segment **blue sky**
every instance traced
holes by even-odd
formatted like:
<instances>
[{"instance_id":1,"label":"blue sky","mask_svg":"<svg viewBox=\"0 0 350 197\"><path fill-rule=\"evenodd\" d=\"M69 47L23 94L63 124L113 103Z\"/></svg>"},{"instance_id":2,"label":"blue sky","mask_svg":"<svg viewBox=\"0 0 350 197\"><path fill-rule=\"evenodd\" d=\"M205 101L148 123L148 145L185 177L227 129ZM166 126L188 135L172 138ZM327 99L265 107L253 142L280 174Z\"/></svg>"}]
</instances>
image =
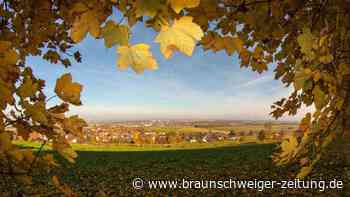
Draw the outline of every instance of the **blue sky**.
<instances>
[{"instance_id":1,"label":"blue sky","mask_svg":"<svg viewBox=\"0 0 350 197\"><path fill-rule=\"evenodd\" d=\"M76 113L90 120L164 119L180 119L184 118L207 119L247 119L252 120L256 119L263 120L272 119L269 115L271 103L289 94L290 89L283 88L281 82L274 80L272 70L261 74L256 73L246 68L242 70L239 66L239 61L236 55L228 56L223 52L206 52L197 47L191 58L176 52L170 60L165 60L160 53L158 44L153 41L156 35L151 29L147 29L140 25L133 27L132 44L143 42L150 44L152 52L159 64L159 69L154 71L146 71L141 75L137 75L130 68L127 72L118 70L115 63L117 58L115 48L106 49L102 40L96 40L88 36L77 47L82 55L82 63L73 62L73 66L67 69L60 65L51 64L37 57L29 57L28 63L33 69L37 76L46 80L46 92L48 96L54 95L55 79L67 71L73 74L73 80L83 84L84 88L82 95L83 106L71 108L72 113ZM284 120L295 120L300 118L300 114L296 117L285 117ZM59 98L50 103L59 102Z\"/></svg>"}]
</instances>

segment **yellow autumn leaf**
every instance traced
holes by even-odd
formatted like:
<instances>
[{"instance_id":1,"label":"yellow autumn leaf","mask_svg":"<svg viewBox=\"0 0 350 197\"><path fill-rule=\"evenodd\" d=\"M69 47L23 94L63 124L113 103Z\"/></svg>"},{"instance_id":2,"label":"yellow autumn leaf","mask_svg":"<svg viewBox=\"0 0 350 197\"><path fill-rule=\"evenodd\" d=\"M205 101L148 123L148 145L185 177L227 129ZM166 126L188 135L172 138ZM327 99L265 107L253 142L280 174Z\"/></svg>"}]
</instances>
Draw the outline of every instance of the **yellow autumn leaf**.
<instances>
[{"instance_id":1,"label":"yellow autumn leaf","mask_svg":"<svg viewBox=\"0 0 350 197\"><path fill-rule=\"evenodd\" d=\"M336 100L336 104L335 105L337 109L341 110L343 106L344 102L344 99L343 98L339 98Z\"/></svg>"},{"instance_id":2,"label":"yellow autumn leaf","mask_svg":"<svg viewBox=\"0 0 350 197\"><path fill-rule=\"evenodd\" d=\"M304 179L312 170L312 166L305 166L304 168L303 166L297 176L297 179Z\"/></svg>"},{"instance_id":3,"label":"yellow autumn leaf","mask_svg":"<svg viewBox=\"0 0 350 197\"><path fill-rule=\"evenodd\" d=\"M117 61L117 65L121 70L125 70L127 69L130 64L132 68L136 73L143 73L145 69L154 70L158 68L157 62L156 61L152 55L149 45L140 43L142 44L138 44L131 46L120 46L117 50L119 57Z\"/></svg>"},{"instance_id":4,"label":"yellow autumn leaf","mask_svg":"<svg viewBox=\"0 0 350 197\"><path fill-rule=\"evenodd\" d=\"M14 159L18 162L22 161L24 157L23 154L23 152L18 149L14 149L8 152L8 154Z\"/></svg>"},{"instance_id":5,"label":"yellow autumn leaf","mask_svg":"<svg viewBox=\"0 0 350 197\"><path fill-rule=\"evenodd\" d=\"M46 125L48 122L48 120L44 101L39 101L34 103L34 104L27 102L29 101L24 101L23 104L24 110L25 108L25 115L29 117L31 117L32 121L41 123L42 124Z\"/></svg>"},{"instance_id":6,"label":"yellow autumn leaf","mask_svg":"<svg viewBox=\"0 0 350 197\"><path fill-rule=\"evenodd\" d=\"M216 40L216 37L218 37L214 32L210 32L210 30L207 34L202 37L201 41L200 41L202 46L204 50L207 50L213 48L215 40Z\"/></svg>"},{"instance_id":7,"label":"yellow autumn leaf","mask_svg":"<svg viewBox=\"0 0 350 197\"><path fill-rule=\"evenodd\" d=\"M232 42L235 48L238 52L242 52L240 51L244 50L244 44L242 40L238 37L233 37L232 40Z\"/></svg>"},{"instance_id":8,"label":"yellow autumn leaf","mask_svg":"<svg viewBox=\"0 0 350 197\"><path fill-rule=\"evenodd\" d=\"M25 140L27 140L29 137L31 130L30 132L30 128L27 127L27 124L25 124L21 121L18 121L18 123L17 121L15 125L14 123L14 127L15 127L17 131L17 135L22 137Z\"/></svg>"},{"instance_id":9,"label":"yellow autumn leaf","mask_svg":"<svg viewBox=\"0 0 350 197\"><path fill-rule=\"evenodd\" d=\"M0 41L0 52L3 52L7 51L11 49L11 42L7 41Z\"/></svg>"},{"instance_id":10,"label":"yellow autumn leaf","mask_svg":"<svg viewBox=\"0 0 350 197\"><path fill-rule=\"evenodd\" d=\"M242 40L238 37L226 36L222 37L216 33L209 31L201 40L201 45L203 46L204 50L211 49L214 53L223 49L226 51L227 55L231 56L234 52L241 52L243 48L243 44Z\"/></svg>"},{"instance_id":11,"label":"yellow autumn leaf","mask_svg":"<svg viewBox=\"0 0 350 197\"><path fill-rule=\"evenodd\" d=\"M26 185L31 185L32 183L32 177L28 175L18 175L20 176L16 176L15 178L17 181L22 183Z\"/></svg>"},{"instance_id":12,"label":"yellow autumn leaf","mask_svg":"<svg viewBox=\"0 0 350 197\"><path fill-rule=\"evenodd\" d=\"M267 70L268 68L267 64L264 62L257 61L253 61L251 64L252 69L253 71L257 71L258 73L262 73L262 72Z\"/></svg>"},{"instance_id":13,"label":"yellow autumn leaf","mask_svg":"<svg viewBox=\"0 0 350 197\"><path fill-rule=\"evenodd\" d=\"M57 105L52 107L47 110L48 111L50 116L55 119L57 119L61 121L65 119L65 114L63 114L69 110L69 104L67 103L63 103L59 105Z\"/></svg>"},{"instance_id":14,"label":"yellow autumn leaf","mask_svg":"<svg viewBox=\"0 0 350 197\"><path fill-rule=\"evenodd\" d=\"M61 136L53 140L52 144L52 148L55 150L68 161L71 163L74 163L77 156L77 154L72 148L67 141L63 136Z\"/></svg>"},{"instance_id":15,"label":"yellow autumn leaf","mask_svg":"<svg viewBox=\"0 0 350 197\"><path fill-rule=\"evenodd\" d=\"M177 13L178 13L184 8L192 8L196 7L200 4L200 0L170 0L170 3L173 10Z\"/></svg>"},{"instance_id":16,"label":"yellow autumn leaf","mask_svg":"<svg viewBox=\"0 0 350 197\"><path fill-rule=\"evenodd\" d=\"M63 149L61 152L61 155L71 163L75 163L75 159L76 159L78 155L77 154L72 148L65 148L67 149Z\"/></svg>"},{"instance_id":17,"label":"yellow autumn leaf","mask_svg":"<svg viewBox=\"0 0 350 197\"><path fill-rule=\"evenodd\" d=\"M48 163L50 165L55 166L59 166L58 162L57 164L56 162L53 155L51 154L47 154L43 156L42 159Z\"/></svg>"},{"instance_id":18,"label":"yellow autumn leaf","mask_svg":"<svg viewBox=\"0 0 350 197\"><path fill-rule=\"evenodd\" d=\"M318 109L322 109L322 108L325 104L326 100L324 99L326 99L326 95L325 94L321 89L319 85L316 85L313 90L312 93L314 97L314 102L317 110Z\"/></svg>"},{"instance_id":19,"label":"yellow autumn leaf","mask_svg":"<svg viewBox=\"0 0 350 197\"><path fill-rule=\"evenodd\" d=\"M75 105L81 105L80 95L83 87L82 86L81 84L74 82L72 82L72 77L70 73L66 73L56 80L55 93L56 91L57 96L61 98L63 101L68 102Z\"/></svg>"},{"instance_id":20,"label":"yellow autumn leaf","mask_svg":"<svg viewBox=\"0 0 350 197\"><path fill-rule=\"evenodd\" d=\"M79 2L74 4L73 4L71 9L69 11L71 15L82 13L88 10L89 9L83 2Z\"/></svg>"},{"instance_id":21,"label":"yellow autumn leaf","mask_svg":"<svg viewBox=\"0 0 350 197\"><path fill-rule=\"evenodd\" d=\"M348 64L342 63L339 65L338 66L338 70L339 74L343 75L347 75L350 74L350 66Z\"/></svg>"},{"instance_id":22,"label":"yellow autumn leaf","mask_svg":"<svg viewBox=\"0 0 350 197\"><path fill-rule=\"evenodd\" d=\"M9 65L16 64L19 58L19 57L16 51L11 48L11 43L7 41L0 41L0 65Z\"/></svg>"},{"instance_id":23,"label":"yellow autumn leaf","mask_svg":"<svg viewBox=\"0 0 350 197\"><path fill-rule=\"evenodd\" d=\"M76 115L75 115L64 119L62 125L63 125L63 129L68 132L73 134L79 136L82 134L83 127L87 126L87 124L84 120L80 118Z\"/></svg>"},{"instance_id":24,"label":"yellow autumn leaf","mask_svg":"<svg viewBox=\"0 0 350 197\"><path fill-rule=\"evenodd\" d=\"M225 42L224 38L220 36L216 36L212 45L211 50L214 52L221 51L219 50L225 49Z\"/></svg>"},{"instance_id":25,"label":"yellow autumn leaf","mask_svg":"<svg viewBox=\"0 0 350 197\"><path fill-rule=\"evenodd\" d=\"M58 178L56 175L52 177L52 182L54 186L58 188L60 185L60 183Z\"/></svg>"},{"instance_id":26,"label":"yellow autumn leaf","mask_svg":"<svg viewBox=\"0 0 350 197\"><path fill-rule=\"evenodd\" d=\"M108 195L103 191L101 190L96 193L96 197L108 197Z\"/></svg>"},{"instance_id":27,"label":"yellow autumn leaf","mask_svg":"<svg viewBox=\"0 0 350 197\"><path fill-rule=\"evenodd\" d=\"M10 85L12 84L7 83L0 79L0 93L1 91L0 98L0 106L2 109L9 103L13 103L14 99L13 94L13 86Z\"/></svg>"},{"instance_id":28,"label":"yellow autumn leaf","mask_svg":"<svg viewBox=\"0 0 350 197\"><path fill-rule=\"evenodd\" d=\"M156 43L160 43L160 49L165 58L170 58L175 50L177 50L189 56L191 56L193 52L195 46L195 42L201 39L204 35L200 27L196 24L192 22L192 17L185 16L177 20L176 19L171 27L166 25L162 26L161 31L155 39Z\"/></svg>"},{"instance_id":29,"label":"yellow autumn leaf","mask_svg":"<svg viewBox=\"0 0 350 197\"><path fill-rule=\"evenodd\" d=\"M295 90L299 90L303 88L306 81L312 77L312 73L310 69L300 69L296 70L294 78L294 83L293 83Z\"/></svg>"},{"instance_id":30,"label":"yellow autumn leaf","mask_svg":"<svg viewBox=\"0 0 350 197\"><path fill-rule=\"evenodd\" d=\"M318 70L317 70L313 72L313 79L316 83L317 82L321 79L322 76L320 71Z\"/></svg>"},{"instance_id":31,"label":"yellow autumn leaf","mask_svg":"<svg viewBox=\"0 0 350 197\"><path fill-rule=\"evenodd\" d=\"M333 59L333 55L329 54L328 55L322 56L319 58L319 61L322 63L327 64L333 61L334 57Z\"/></svg>"},{"instance_id":32,"label":"yellow autumn leaf","mask_svg":"<svg viewBox=\"0 0 350 197\"><path fill-rule=\"evenodd\" d=\"M116 24L112 21L108 21L102 30L102 34L105 42L105 46L108 48L112 47L112 46L117 44L122 45L127 45L129 41L129 30L128 26L124 25L118 25Z\"/></svg>"},{"instance_id":33,"label":"yellow autumn leaf","mask_svg":"<svg viewBox=\"0 0 350 197\"><path fill-rule=\"evenodd\" d=\"M136 17L145 16L154 17L157 13L165 4L161 2L163 1L161 0L136 0L135 6L136 8Z\"/></svg>"},{"instance_id":34,"label":"yellow autumn leaf","mask_svg":"<svg viewBox=\"0 0 350 197\"><path fill-rule=\"evenodd\" d=\"M295 149L298 145L298 142L295 136L290 136L288 139L283 141L280 146L282 150L282 156L287 156L293 153Z\"/></svg>"},{"instance_id":35,"label":"yellow autumn leaf","mask_svg":"<svg viewBox=\"0 0 350 197\"><path fill-rule=\"evenodd\" d=\"M239 51L239 56L242 62L242 65L248 65L250 60L251 55L247 49L243 48L241 49L243 50Z\"/></svg>"},{"instance_id":36,"label":"yellow autumn leaf","mask_svg":"<svg viewBox=\"0 0 350 197\"><path fill-rule=\"evenodd\" d=\"M18 89L17 92L18 95L22 98L30 97L34 95L38 89L38 85L37 83L33 83L33 80L30 78L25 78L24 82L21 85Z\"/></svg>"},{"instance_id":37,"label":"yellow autumn leaf","mask_svg":"<svg viewBox=\"0 0 350 197\"><path fill-rule=\"evenodd\" d=\"M33 162L35 158L35 157L32 150L30 149L24 149L26 150L22 150L22 154L23 154L25 160L29 163Z\"/></svg>"},{"instance_id":38,"label":"yellow autumn leaf","mask_svg":"<svg viewBox=\"0 0 350 197\"><path fill-rule=\"evenodd\" d=\"M260 59L263 54L263 49L259 46L257 46L254 51L252 55L254 59Z\"/></svg>"},{"instance_id":39,"label":"yellow autumn leaf","mask_svg":"<svg viewBox=\"0 0 350 197\"><path fill-rule=\"evenodd\" d=\"M99 37L101 29L100 27L100 23L98 19L98 15L97 11L93 10L89 10L76 17L76 18L71 29L71 36L72 40L76 43L78 43L83 40L88 32L95 38Z\"/></svg>"},{"instance_id":40,"label":"yellow autumn leaf","mask_svg":"<svg viewBox=\"0 0 350 197\"><path fill-rule=\"evenodd\" d=\"M315 38L311 32L309 28L304 28L303 31L304 32L297 37L297 41L299 45L301 48L301 52L305 54L308 58L312 59L313 55L314 57L312 49L313 47Z\"/></svg>"},{"instance_id":41,"label":"yellow autumn leaf","mask_svg":"<svg viewBox=\"0 0 350 197\"><path fill-rule=\"evenodd\" d=\"M0 135L0 152L7 151L10 149L11 149L12 145L11 141L11 137L8 132L1 132Z\"/></svg>"},{"instance_id":42,"label":"yellow autumn leaf","mask_svg":"<svg viewBox=\"0 0 350 197\"><path fill-rule=\"evenodd\" d=\"M310 126L311 117L311 113L306 113L308 114L305 114L304 118L300 121L299 125L299 129L303 131L307 130Z\"/></svg>"}]
</instances>

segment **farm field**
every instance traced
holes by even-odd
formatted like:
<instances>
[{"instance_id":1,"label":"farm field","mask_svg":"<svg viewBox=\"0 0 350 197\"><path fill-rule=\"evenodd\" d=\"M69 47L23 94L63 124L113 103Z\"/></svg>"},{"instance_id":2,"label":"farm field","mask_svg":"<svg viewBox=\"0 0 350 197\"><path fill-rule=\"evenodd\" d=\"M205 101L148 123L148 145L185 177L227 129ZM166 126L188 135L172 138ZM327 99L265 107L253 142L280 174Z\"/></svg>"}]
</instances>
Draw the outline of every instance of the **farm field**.
<instances>
[{"instance_id":1,"label":"farm field","mask_svg":"<svg viewBox=\"0 0 350 197\"><path fill-rule=\"evenodd\" d=\"M171 131L175 131L184 133L189 132L207 132L211 130L212 131L230 131L232 130L236 132L247 132L252 131L256 132L262 130L264 130L264 124L260 123L246 123L242 122L244 123L239 123L229 126L217 126L213 125L207 126L201 126L193 127L195 126L179 127L171 127L173 128L165 127L155 127L145 128L146 131L167 132ZM272 132L281 131L288 132L294 131L298 128L298 124L288 123L289 124L285 123L284 124L280 123L273 123L271 129Z\"/></svg>"},{"instance_id":2,"label":"farm field","mask_svg":"<svg viewBox=\"0 0 350 197\"><path fill-rule=\"evenodd\" d=\"M266 189L260 192L252 189L192 189L152 190L148 189L136 190L132 188L132 180L137 177L147 180L224 180L232 178L238 180L280 180L293 179L293 172L298 168L292 167L276 167L272 162L270 157L277 144L230 144L226 143L216 144L191 144L191 146L175 145L169 147L155 146L150 147L124 146L107 146L87 145L74 145L74 149L78 152L79 156L73 165L61 160L62 168L54 170L51 174L57 174L62 181L70 186L80 196L204 196L249 196L278 196L282 195L291 196L350 196L349 179L349 154L337 151L340 147L349 146L338 142L335 148L331 150L315 169L318 173L314 173L308 178L316 180L342 180L345 184L345 188L341 190L327 189L322 192L316 190ZM61 196L49 182L49 177L41 171L37 171L34 180L37 188L41 188L42 196ZM26 148L39 146L33 144L21 144Z\"/></svg>"}]
</instances>

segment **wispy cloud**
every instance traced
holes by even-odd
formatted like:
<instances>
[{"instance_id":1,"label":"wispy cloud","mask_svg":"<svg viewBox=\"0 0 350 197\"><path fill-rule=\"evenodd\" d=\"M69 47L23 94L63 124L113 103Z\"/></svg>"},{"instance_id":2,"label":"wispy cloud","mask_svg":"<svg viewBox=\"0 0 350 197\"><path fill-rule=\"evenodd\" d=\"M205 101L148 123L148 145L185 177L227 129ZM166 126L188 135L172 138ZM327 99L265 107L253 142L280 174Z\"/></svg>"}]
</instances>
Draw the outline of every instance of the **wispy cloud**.
<instances>
[{"instance_id":1,"label":"wispy cloud","mask_svg":"<svg viewBox=\"0 0 350 197\"><path fill-rule=\"evenodd\" d=\"M259 85L261 85L265 83L273 81L273 80L270 75L266 75L255 79L249 80L237 86L237 88L244 88L255 87Z\"/></svg>"}]
</instances>

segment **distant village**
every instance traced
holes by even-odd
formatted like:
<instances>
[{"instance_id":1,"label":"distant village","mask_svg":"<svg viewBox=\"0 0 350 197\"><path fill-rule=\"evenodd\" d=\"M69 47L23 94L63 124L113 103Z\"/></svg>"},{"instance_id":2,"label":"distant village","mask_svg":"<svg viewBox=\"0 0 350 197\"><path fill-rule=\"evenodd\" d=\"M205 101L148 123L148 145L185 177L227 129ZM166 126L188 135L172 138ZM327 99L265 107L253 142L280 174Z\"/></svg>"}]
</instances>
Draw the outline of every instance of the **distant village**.
<instances>
[{"instance_id":1,"label":"distant village","mask_svg":"<svg viewBox=\"0 0 350 197\"><path fill-rule=\"evenodd\" d=\"M175 122L177 123L161 121L142 121L140 122L105 123L100 123L90 124L83 129L83 135L78 137L68 133L65 137L70 143L103 144L164 144L169 144L186 142L193 143L210 143L220 141L240 141L243 137L257 138L263 131L264 139L281 140L289 134L298 132L290 128L286 130L273 131L266 126L260 130L236 131L233 129L219 130L214 128L220 126L218 123L214 124L213 129L203 128L203 132L200 128L210 124L196 123L190 122ZM34 132L29 135L29 140L34 141L41 141L46 140L46 137L39 134L39 133ZM178 127L200 127L195 131L178 131ZM17 136L13 137L17 139L21 138ZM160 132L158 128L163 128Z\"/></svg>"}]
</instances>

